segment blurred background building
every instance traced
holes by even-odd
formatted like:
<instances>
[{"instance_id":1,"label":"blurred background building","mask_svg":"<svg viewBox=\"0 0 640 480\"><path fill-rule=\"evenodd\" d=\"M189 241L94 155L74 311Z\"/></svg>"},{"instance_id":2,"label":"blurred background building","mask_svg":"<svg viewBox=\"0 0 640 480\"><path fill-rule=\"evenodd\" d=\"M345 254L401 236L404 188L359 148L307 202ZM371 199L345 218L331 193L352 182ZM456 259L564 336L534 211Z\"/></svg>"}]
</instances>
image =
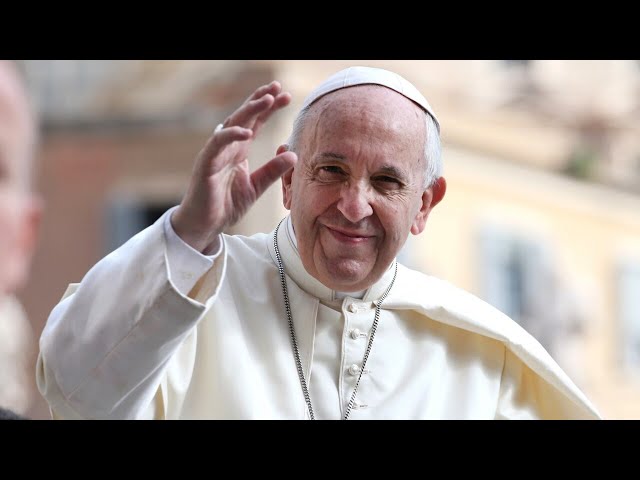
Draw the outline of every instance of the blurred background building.
<instances>
[{"instance_id":1,"label":"blurred background building","mask_svg":"<svg viewBox=\"0 0 640 480\"><path fill-rule=\"evenodd\" d=\"M43 132L38 184L46 202L45 221L30 283L20 296L38 338L51 310L71 282L78 282L93 264L180 201L192 168L192 161L215 126L237 107L256 86L277 79L293 94L293 105L272 118L251 153L253 168L272 157L278 145L285 142L299 105L313 86L338 69L355 64L390 68L413 82L427 97L441 120L447 196L433 213L422 236L411 237L400 255L403 263L469 290L507 313L536 336L608 419L640 418L640 61L70 61L20 61L41 117ZM269 232L284 215L279 187L272 187L231 233ZM33 394L29 416L48 419L48 410L31 379Z\"/></svg>"}]
</instances>

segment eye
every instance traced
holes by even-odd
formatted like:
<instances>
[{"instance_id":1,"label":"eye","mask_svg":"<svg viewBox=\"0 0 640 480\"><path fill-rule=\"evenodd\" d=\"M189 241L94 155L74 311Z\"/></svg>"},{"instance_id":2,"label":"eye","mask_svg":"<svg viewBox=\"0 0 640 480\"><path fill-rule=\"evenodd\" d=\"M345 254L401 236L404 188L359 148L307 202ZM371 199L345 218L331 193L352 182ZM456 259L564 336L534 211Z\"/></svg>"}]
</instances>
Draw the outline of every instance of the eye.
<instances>
[{"instance_id":1,"label":"eye","mask_svg":"<svg viewBox=\"0 0 640 480\"><path fill-rule=\"evenodd\" d=\"M393 177L387 176L378 176L374 178L374 182L378 184L383 186L385 188L399 188L402 184L399 180Z\"/></svg>"},{"instance_id":2,"label":"eye","mask_svg":"<svg viewBox=\"0 0 640 480\"><path fill-rule=\"evenodd\" d=\"M339 166L333 165L326 165L320 166L317 170L316 177L318 180L327 182L338 181L342 181L345 175L345 171Z\"/></svg>"},{"instance_id":3,"label":"eye","mask_svg":"<svg viewBox=\"0 0 640 480\"><path fill-rule=\"evenodd\" d=\"M378 176L380 177L376 177L376 181L378 181L388 183L398 183L399 185L399 181L396 179L392 177L386 176Z\"/></svg>"},{"instance_id":4,"label":"eye","mask_svg":"<svg viewBox=\"0 0 640 480\"><path fill-rule=\"evenodd\" d=\"M382 192L396 192L400 191L404 188L405 184L401 181L398 178L386 175L381 175L373 177L372 182L375 188Z\"/></svg>"},{"instance_id":5,"label":"eye","mask_svg":"<svg viewBox=\"0 0 640 480\"><path fill-rule=\"evenodd\" d=\"M340 167L336 166L324 166L320 168L321 171L326 172L332 174L341 174L344 172L343 171Z\"/></svg>"}]
</instances>

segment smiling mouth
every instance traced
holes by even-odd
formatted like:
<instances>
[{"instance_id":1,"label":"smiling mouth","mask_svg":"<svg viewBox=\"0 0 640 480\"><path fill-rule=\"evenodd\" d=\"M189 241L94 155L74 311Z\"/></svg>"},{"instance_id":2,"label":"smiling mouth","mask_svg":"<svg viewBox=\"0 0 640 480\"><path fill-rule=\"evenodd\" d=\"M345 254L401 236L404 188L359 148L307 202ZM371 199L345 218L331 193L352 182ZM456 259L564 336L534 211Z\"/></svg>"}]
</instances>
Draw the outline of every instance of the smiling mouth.
<instances>
[{"instance_id":1,"label":"smiling mouth","mask_svg":"<svg viewBox=\"0 0 640 480\"><path fill-rule=\"evenodd\" d=\"M364 235L360 233L346 231L344 230L340 230L325 226L325 227L332 235L336 239L340 242L348 244L355 245L360 244L366 242L375 237L368 235Z\"/></svg>"}]
</instances>

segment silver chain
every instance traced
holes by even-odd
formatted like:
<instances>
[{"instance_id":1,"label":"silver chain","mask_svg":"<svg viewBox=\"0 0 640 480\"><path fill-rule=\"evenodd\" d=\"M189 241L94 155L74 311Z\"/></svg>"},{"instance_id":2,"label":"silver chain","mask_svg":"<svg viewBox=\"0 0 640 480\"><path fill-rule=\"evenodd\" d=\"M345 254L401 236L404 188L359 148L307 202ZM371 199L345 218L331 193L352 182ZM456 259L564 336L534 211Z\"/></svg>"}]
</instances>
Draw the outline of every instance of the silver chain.
<instances>
[{"instance_id":1,"label":"silver chain","mask_svg":"<svg viewBox=\"0 0 640 480\"><path fill-rule=\"evenodd\" d=\"M277 235L284 218L278 225L274 233L273 244L276 255L284 300L286 313L288 321L290 336L299 377L305 400L307 405L311 420L315 419L314 413L300 358L299 350L295 334L284 269L278 245ZM395 281L397 274L397 263L396 261L393 279L387 289L376 303L375 315L369 339L358 378L351 397L344 415L343 420L348 419L355 401L356 395L371 349L380 316L381 305L388 295Z\"/></svg>"}]
</instances>

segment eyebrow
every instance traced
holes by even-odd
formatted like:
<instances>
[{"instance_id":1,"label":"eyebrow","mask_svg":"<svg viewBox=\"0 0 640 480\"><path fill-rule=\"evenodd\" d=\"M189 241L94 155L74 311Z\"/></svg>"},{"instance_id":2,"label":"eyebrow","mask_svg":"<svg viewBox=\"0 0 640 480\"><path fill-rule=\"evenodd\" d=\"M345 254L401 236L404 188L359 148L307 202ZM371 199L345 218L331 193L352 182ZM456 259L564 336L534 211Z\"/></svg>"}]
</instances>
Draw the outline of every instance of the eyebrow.
<instances>
[{"instance_id":1,"label":"eyebrow","mask_svg":"<svg viewBox=\"0 0 640 480\"><path fill-rule=\"evenodd\" d=\"M384 165L376 171L376 175L383 174L389 175L395 177L400 180L407 181L407 176L404 171L392 165ZM314 159L316 163L323 160L336 160L343 163L347 163L347 159L344 155L332 152L322 152Z\"/></svg>"},{"instance_id":2,"label":"eyebrow","mask_svg":"<svg viewBox=\"0 0 640 480\"><path fill-rule=\"evenodd\" d=\"M316 158L316 160L323 160L328 159L337 160L342 162L346 162L346 157L343 155L332 152L324 152L319 154Z\"/></svg>"},{"instance_id":3,"label":"eyebrow","mask_svg":"<svg viewBox=\"0 0 640 480\"><path fill-rule=\"evenodd\" d=\"M377 173L380 173L389 175L395 177L400 180L404 181L406 177L403 171L394 166L389 165L385 165L379 169Z\"/></svg>"}]
</instances>

